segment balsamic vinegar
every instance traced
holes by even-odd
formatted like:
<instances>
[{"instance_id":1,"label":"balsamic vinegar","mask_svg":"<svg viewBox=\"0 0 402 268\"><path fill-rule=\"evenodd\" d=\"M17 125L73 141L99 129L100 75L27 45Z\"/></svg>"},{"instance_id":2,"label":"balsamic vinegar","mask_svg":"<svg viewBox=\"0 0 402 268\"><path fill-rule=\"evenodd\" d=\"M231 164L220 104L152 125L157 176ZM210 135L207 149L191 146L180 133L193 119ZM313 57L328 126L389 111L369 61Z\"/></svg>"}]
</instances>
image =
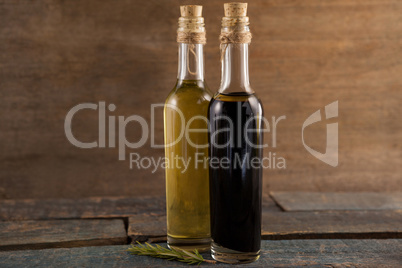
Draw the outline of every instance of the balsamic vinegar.
<instances>
[{"instance_id":1,"label":"balsamic vinegar","mask_svg":"<svg viewBox=\"0 0 402 268\"><path fill-rule=\"evenodd\" d=\"M231 133L223 131L215 135L211 141L210 157L220 159L225 158L229 159L230 168L216 168L210 167L210 181L211 207L211 231L214 242L223 247L242 252L255 252L260 249L261 235L261 168L255 168L246 163L255 158L261 158L263 150L249 144L262 144L262 133L253 131L260 128L257 116L262 116L262 106L256 96L252 94L237 94L233 93L228 95L221 94L216 96L211 102L209 112L209 118L213 121L209 124L211 133L216 133L220 129L230 129L228 118L233 124ZM236 146L219 148L219 145L225 144L231 139ZM243 136L247 132L248 143ZM224 120L213 120L223 116Z\"/></svg>"},{"instance_id":2,"label":"balsamic vinegar","mask_svg":"<svg viewBox=\"0 0 402 268\"><path fill-rule=\"evenodd\" d=\"M210 163L209 176L211 219L211 235L212 239L211 254L214 259L223 262L236 264L252 262L258 259L260 255L261 233L262 160L263 135L263 108L249 82L248 61L248 46L251 41L251 35L249 29L249 20L246 15L247 3L229 3L224 5L225 15L222 20L221 36L222 74L221 86L218 92L210 102L208 114L209 123Z\"/></svg>"}]
</instances>

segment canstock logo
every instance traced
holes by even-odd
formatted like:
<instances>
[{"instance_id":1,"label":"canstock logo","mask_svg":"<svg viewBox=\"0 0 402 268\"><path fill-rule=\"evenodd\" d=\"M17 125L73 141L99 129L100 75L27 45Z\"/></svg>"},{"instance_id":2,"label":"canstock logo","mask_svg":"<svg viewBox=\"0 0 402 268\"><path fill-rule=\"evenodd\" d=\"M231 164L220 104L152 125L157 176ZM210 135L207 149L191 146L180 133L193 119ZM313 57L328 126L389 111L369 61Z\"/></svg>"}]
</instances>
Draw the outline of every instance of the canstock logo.
<instances>
[{"instance_id":1,"label":"canstock logo","mask_svg":"<svg viewBox=\"0 0 402 268\"><path fill-rule=\"evenodd\" d=\"M304 130L306 127L322 120L320 110L316 111L307 118L303 124L302 131L302 140L303 144L307 151L317 158L325 163L334 167L338 166L338 123L330 123L326 125L327 136L326 141L326 149L325 153L321 153L313 149L307 145L304 140ZM325 106L325 119L335 118L338 117L338 101L329 104Z\"/></svg>"}]
</instances>

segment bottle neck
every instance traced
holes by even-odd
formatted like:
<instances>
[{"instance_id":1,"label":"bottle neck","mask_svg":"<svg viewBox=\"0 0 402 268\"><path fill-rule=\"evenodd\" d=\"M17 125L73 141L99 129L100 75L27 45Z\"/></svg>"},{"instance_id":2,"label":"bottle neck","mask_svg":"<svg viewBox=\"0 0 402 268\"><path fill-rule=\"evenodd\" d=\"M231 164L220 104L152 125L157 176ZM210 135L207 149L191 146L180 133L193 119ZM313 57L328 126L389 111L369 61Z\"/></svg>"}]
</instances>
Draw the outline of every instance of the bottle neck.
<instances>
[{"instance_id":1,"label":"bottle neck","mask_svg":"<svg viewBox=\"0 0 402 268\"><path fill-rule=\"evenodd\" d=\"M221 85L219 91L221 93L248 93L252 95L253 91L250 86L249 78L248 55L248 44L229 44L223 45L224 55L223 53L222 68L222 74Z\"/></svg>"},{"instance_id":2,"label":"bottle neck","mask_svg":"<svg viewBox=\"0 0 402 268\"><path fill-rule=\"evenodd\" d=\"M178 63L178 77L177 77L179 81L188 80L199 80L204 81L204 67L203 48L203 44L193 44L179 43Z\"/></svg>"}]
</instances>

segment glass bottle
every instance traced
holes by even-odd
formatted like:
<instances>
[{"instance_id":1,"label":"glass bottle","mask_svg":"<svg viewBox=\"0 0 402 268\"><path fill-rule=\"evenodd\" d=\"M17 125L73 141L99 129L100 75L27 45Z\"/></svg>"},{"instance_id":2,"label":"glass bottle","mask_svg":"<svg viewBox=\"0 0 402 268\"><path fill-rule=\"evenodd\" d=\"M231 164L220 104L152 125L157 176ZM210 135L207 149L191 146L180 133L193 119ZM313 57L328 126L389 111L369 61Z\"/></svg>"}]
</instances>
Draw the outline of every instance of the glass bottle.
<instances>
[{"instance_id":1,"label":"glass bottle","mask_svg":"<svg viewBox=\"0 0 402 268\"><path fill-rule=\"evenodd\" d=\"M166 193L168 245L190 250L197 249L201 251L210 250L210 235L209 184L209 174L207 161L208 153L208 131L207 119L208 107L212 94L205 83L204 76L203 44L185 43L179 43L179 59L177 83L166 99L164 110L165 155L167 160L166 171ZM196 33L205 33L204 22L201 12L202 6L181 6L181 15L178 32L183 32L187 34Z\"/></svg>"},{"instance_id":2,"label":"glass bottle","mask_svg":"<svg viewBox=\"0 0 402 268\"><path fill-rule=\"evenodd\" d=\"M261 238L261 208L262 186L262 165L254 164L262 159L263 131L263 110L262 105L250 85L248 63L248 43L251 38L246 13L247 4L239 3L225 4L225 16L222 21L221 37L230 34L236 34L241 39L233 39L239 43L228 42L221 45L222 59L222 77L220 89L211 101L209 108L210 154L210 185L212 253L212 257L216 260L229 263L246 263L259 259Z\"/></svg>"}]
</instances>

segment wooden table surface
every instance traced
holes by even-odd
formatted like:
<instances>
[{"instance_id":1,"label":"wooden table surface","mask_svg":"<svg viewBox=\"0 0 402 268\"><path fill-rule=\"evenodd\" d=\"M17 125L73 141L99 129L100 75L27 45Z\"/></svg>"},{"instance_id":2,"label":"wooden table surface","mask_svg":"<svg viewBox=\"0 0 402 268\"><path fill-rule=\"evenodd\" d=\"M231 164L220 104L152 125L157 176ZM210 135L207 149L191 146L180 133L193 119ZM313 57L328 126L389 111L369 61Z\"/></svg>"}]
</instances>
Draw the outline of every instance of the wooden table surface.
<instances>
[{"instance_id":1,"label":"wooden table surface","mask_svg":"<svg viewBox=\"0 0 402 268\"><path fill-rule=\"evenodd\" d=\"M141 198L119 197L110 198L90 198L75 200L65 199L49 200L10 200L0 201L0 267L50 267L56 265L60 267L120 267L153 266L157 267L182 266L181 263L141 256L129 255L125 250L135 241L166 244L166 221L164 197L147 197ZM271 192L269 196L264 196L263 208L262 245L262 252L260 260L247 266L253 267L288 266L347 267L395 267L402 266L402 193L345 193ZM204 258L210 258L209 254L205 253Z\"/></svg>"}]
</instances>

